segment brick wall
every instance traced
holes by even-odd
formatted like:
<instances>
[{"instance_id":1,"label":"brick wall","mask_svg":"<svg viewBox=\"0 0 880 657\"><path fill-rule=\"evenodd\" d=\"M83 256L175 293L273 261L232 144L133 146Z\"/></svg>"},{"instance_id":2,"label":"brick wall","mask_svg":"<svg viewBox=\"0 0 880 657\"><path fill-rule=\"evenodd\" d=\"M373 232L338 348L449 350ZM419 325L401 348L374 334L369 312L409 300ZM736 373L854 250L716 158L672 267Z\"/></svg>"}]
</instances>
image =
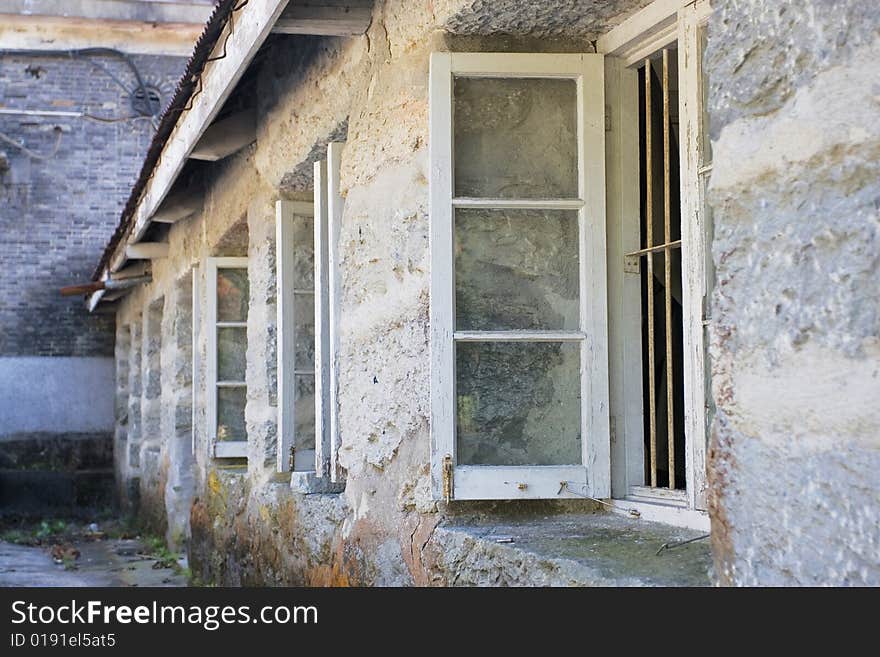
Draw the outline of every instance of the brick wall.
<instances>
[{"instance_id":1,"label":"brick wall","mask_svg":"<svg viewBox=\"0 0 880 657\"><path fill-rule=\"evenodd\" d=\"M113 356L113 315L89 316L80 298L62 298L57 291L61 286L89 280L99 257L120 216L154 131L148 120L101 123L80 118L0 115L0 131L40 154L51 153L56 138L55 125L62 128L61 148L48 160L35 160L7 142L0 145L0 212L0 356ZM0 108L81 112L110 117L135 115L126 92L107 71L129 89L135 86L135 75L122 59L111 56L92 57L90 61L62 56L5 54L0 51ZM166 103L186 61L180 57L132 56L146 83L161 88Z\"/></svg>"}]
</instances>

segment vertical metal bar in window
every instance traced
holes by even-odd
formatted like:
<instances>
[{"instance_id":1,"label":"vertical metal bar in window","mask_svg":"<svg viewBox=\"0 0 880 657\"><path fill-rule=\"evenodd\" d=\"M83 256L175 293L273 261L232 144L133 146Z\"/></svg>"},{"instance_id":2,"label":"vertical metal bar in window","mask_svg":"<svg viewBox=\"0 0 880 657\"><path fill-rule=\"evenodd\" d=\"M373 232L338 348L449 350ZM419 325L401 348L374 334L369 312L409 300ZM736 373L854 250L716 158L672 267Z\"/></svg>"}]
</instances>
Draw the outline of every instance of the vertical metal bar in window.
<instances>
[{"instance_id":1,"label":"vertical metal bar in window","mask_svg":"<svg viewBox=\"0 0 880 657\"><path fill-rule=\"evenodd\" d=\"M664 277L665 299L665 326L666 350L665 357L667 392L667 421L668 485L670 489L675 489L674 417L672 328L671 249L671 241L670 139L669 84L669 49L664 48L662 55L663 126L664 184Z\"/></svg>"},{"instance_id":2,"label":"vertical metal bar in window","mask_svg":"<svg viewBox=\"0 0 880 657\"><path fill-rule=\"evenodd\" d=\"M645 82L645 142L646 154L645 158L646 186L646 232L647 262L647 305L648 327L648 366L649 408L650 472L651 487L657 487L656 411L655 388L655 364L654 341L653 264L654 254L651 250L654 245L653 240L653 187L652 164L651 65L650 59L646 59L644 68Z\"/></svg>"}]
</instances>

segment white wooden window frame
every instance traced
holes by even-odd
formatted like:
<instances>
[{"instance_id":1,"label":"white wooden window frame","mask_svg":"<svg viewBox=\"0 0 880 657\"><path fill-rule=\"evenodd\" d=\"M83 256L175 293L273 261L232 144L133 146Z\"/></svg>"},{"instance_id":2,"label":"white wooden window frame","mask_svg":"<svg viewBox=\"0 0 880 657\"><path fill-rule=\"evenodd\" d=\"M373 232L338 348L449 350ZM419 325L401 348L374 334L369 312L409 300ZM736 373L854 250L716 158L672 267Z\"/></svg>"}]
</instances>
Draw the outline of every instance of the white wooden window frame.
<instances>
[{"instance_id":1,"label":"white wooden window frame","mask_svg":"<svg viewBox=\"0 0 880 657\"><path fill-rule=\"evenodd\" d=\"M217 281L218 269L248 269L248 259L244 257L211 257L206 259L205 271L206 275L206 312L207 334L206 375L206 411L209 443L215 458L247 458L247 435L243 440L225 441L217 441L218 417L217 391L220 386L234 386L247 388L247 382L218 382L217 328L231 326L246 328L248 322L217 322Z\"/></svg>"},{"instance_id":2,"label":"white wooden window frame","mask_svg":"<svg viewBox=\"0 0 880 657\"><path fill-rule=\"evenodd\" d=\"M611 320L610 368L613 439L612 466L612 490L616 506L624 513L638 512L642 518L708 530L706 462L707 411L705 318L707 243L700 179L702 158L702 73L699 31L711 14L710 0L657 0L597 40L597 51L606 55L606 86L610 130L607 141L609 238L609 293ZM641 313L639 262L623 256L639 249L639 190L631 181L639 179L638 88L638 67L649 57L677 41L678 48L680 181L684 326L685 447L686 491L650 488L644 485L644 432L642 400Z\"/></svg>"},{"instance_id":3,"label":"white wooden window frame","mask_svg":"<svg viewBox=\"0 0 880 657\"><path fill-rule=\"evenodd\" d=\"M605 184L604 173L604 96L602 55L591 54L432 53L430 65L431 231L431 394L432 496L443 500L447 491L454 500L604 497L610 496L610 480L607 351ZM575 341L581 345L581 464L565 466L459 466L456 459L455 343L465 341ZM463 207L557 209L578 210L580 277L580 326L578 331L513 331L471 332L455 331L454 236L454 209ZM578 143L578 198L536 200L455 198L453 192L453 76L520 78L570 78L577 83ZM444 462L448 456L452 464L452 478L444 492Z\"/></svg>"},{"instance_id":4,"label":"white wooden window frame","mask_svg":"<svg viewBox=\"0 0 880 657\"><path fill-rule=\"evenodd\" d=\"M196 455L198 424L198 413L200 397L201 371L201 360L200 345L202 325L201 318L201 289L200 276L203 269L196 264L192 270L192 404L191 427L191 454Z\"/></svg>"},{"instance_id":5,"label":"white wooden window frame","mask_svg":"<svg viewBox=\"0 0 880 657\"><path fill-rule=\"evenodd\" d=\"M327 440L329 454L324 458L329 459L327 466L331 483L342 483L345 479L344 469L339 464L339 453L342 443L342 438L339 425L338 369L341 287L339 242L344 205L344 200L341 191L341 160L345 145L341 142L332 142L328 144L326 166L326 250L322 244L321 250L327 259L327 329L329 369L327 403L326 415L329 435Z\"/></svg>"},{"instance_id":6,"label":"white wooden window frame","mask_svg":"<svg viewBox=\"0 0 880 657\"><path fill-rule=\"evenodd\" d=\"M295 320L293 313L293 222L297 216L313 216L314 238L315 368L315 454L294 453L293 474L300 476L290 484L298 490L337 492L344 481L344 472L338 463L340 440L338 421L337 367L339 308L339 265L338 240L344 202L340 192L340 166L344 142L328 143L327 158L314 163L314 203L278 201L276 208L276 252L278 291L278 330L279 436L277 462L277 472L291 472L289 453L295 439L294 373L289 364L294 362Z\"/></svg>"},{"instance_id":7,"label":"white wooden window frame","mask_svg":"<svg viewBox=\"0 0 880 657\"><path fill-rule=\"evenodd\" d=\"M301 294L319 295L320 289L317 275L313 289L306 291L296 287L294 261L296 223L314 217L313 203L278 200L276 204L276 273L277 345L278 417L277 472L316 472L316 450L294 450L292 463L290 457L297 440L295 433L296 421L296 409L295 400L297 375L315 375L316 411L319 407L317 383L320 372L319 351L315 350L315 369L307 371L296 370L296 331L295 296ZM320 322L316 313L315 318L316 344L320 328ZM316 449L319 435L316 430ZM319 301L315 298L316 307Z\"/></svg>"},{"instance_id":8,"label":"white wooden window frame","mask_svg":"<svg viewBox=\"0 0 880 657\"><path fill-rule=\"evenodd\" d=\"M328 231L327 176L327 160L321 160L314 163L314 220L315 308L315 398L316 402L315 419L316 452L315 457L315 470L318 477L328 478L330 474L331 455L330 440L330 371L331 367L330 334L330 311Z\"/></svg>"}]
</instances>

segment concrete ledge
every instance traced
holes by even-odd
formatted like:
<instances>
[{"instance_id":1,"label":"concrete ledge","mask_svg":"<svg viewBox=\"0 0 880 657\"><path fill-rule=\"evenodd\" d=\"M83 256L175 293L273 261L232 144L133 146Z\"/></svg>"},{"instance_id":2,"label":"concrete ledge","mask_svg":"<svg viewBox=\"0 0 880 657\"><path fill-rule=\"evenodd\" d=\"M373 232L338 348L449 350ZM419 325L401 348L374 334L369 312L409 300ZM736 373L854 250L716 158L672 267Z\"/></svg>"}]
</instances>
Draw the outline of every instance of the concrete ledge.
<instances>
[{"instance_id":1,"label":"concrete ledge","mask_svg":"<svg viewBox=\"0 0 880 657\"><path fill-rule=\"evenodd\" d=\"M338 482L334 483L327 478L318 478L314 472L292 472L290 479L290 487L293 492L304 494L337 494L343 492L345 487L344 482Z\"/></svg>"},{"instance_id":2,"label":"concrete ledge","mask_svg":"<svg viewBox=\"0 0 880 657\"><path fill-rule=\"evenodd\" d=\"M431 543L436 549L434 566L439 576L452 586L710 586L712 582L712 559L708 540L701 540L657 553L664 544L700 537L698 532L601 513L551 516L533 520L526 519L493 523L481 520L472 524L458 519L435 530Z\"/></svg>"}]
</instances>

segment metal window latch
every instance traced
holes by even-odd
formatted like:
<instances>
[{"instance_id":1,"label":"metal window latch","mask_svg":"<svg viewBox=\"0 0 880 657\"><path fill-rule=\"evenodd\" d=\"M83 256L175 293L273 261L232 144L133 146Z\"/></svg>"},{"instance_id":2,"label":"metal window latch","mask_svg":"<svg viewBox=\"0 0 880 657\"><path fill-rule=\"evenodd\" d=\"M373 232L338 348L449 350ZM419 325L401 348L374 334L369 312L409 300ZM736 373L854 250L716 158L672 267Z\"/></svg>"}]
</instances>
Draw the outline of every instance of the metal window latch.
<instances>
[{"instance_id":1,"label":"metal window latch","mask_svg":"<svg viewBox=\"0 0 880 657\"><path fill-rule=\"evenodd\" d=\"M446 503L448 504L453 497L453 465L451 455L447 454L443 459L442 469L443 483L443 495Z\"/></svg>"}]
</instances>

